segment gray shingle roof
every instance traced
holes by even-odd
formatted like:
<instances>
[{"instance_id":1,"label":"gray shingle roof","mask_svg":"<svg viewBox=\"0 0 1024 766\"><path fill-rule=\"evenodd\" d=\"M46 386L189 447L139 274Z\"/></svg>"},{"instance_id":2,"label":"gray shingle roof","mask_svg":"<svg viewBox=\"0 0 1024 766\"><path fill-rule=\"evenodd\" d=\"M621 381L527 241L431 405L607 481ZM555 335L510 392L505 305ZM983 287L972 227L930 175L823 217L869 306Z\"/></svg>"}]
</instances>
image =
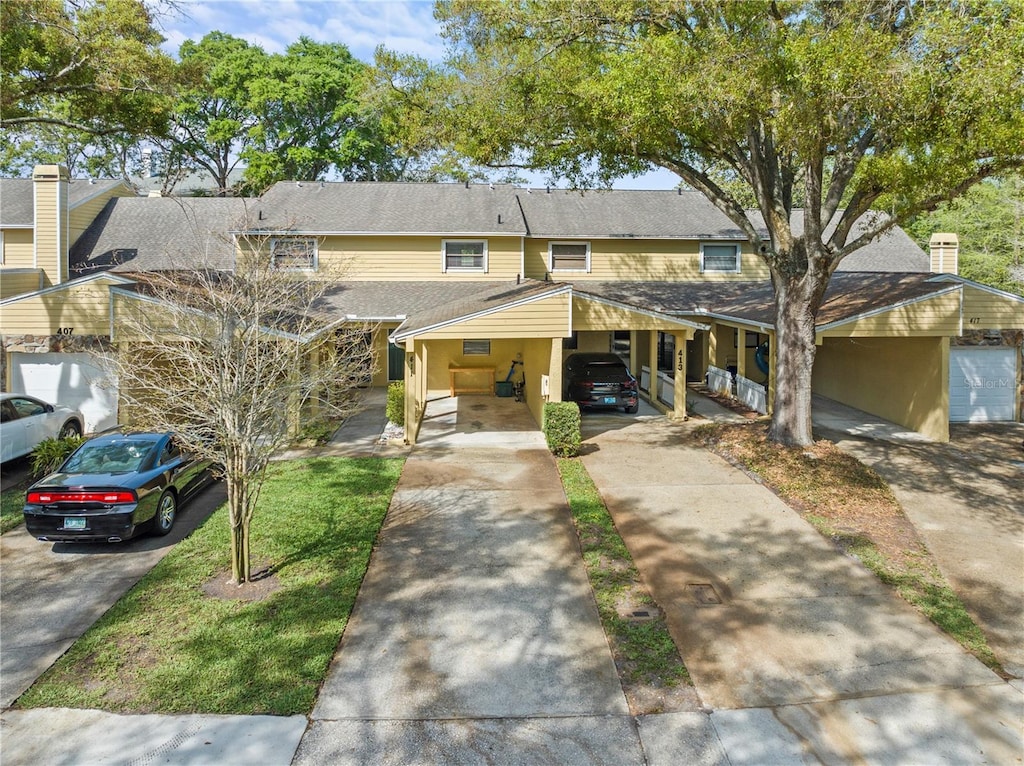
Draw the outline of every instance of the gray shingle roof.
<instances>
[{"instance_id":1,"label":"gray shingle roof","mask_svg":"<svg viewBox=\"0 0 1024 766\"><path fill-rule=\"evenodd\" d=\"M519 197L531 236L542 237L633 238L724 238L746 240L744 233L700 193L693 191L592 190L584 192L561 190L519 190Z\"/></svg>"},{"instance_id":2,"label":"gray shingle roof","mask_svg":"<svg viewBox=\"0 0 1024 766\"><path fill-rule=\"evenodd\" d=\"M774 303L770 281L750 282L681 283L675 282L576 282L573 291L584 296L589 294L640 308L678 316L718 315L766 326L774 325ZM865 313L937 294L950 288L950 282L936 279L935 275L918 273L836 273L832 278L817 318L817 326L843 321Z\"/></svg>"},{"instance_id":3,"label":"gray shingle roof","mask_svg":"<svg viewBox=\"0 0 1024 766\"><path fill-rule=\"evenodd\" d=\"M234 253L229 232L244 225L247 208L253 201L239 198L147 198L128 197L111 199L97 218L75 243L70 252L71 274L82 275L105 269L126 273L172 269L183 264L194 266L201 263L212 268L227 269L233 267Z\"/></svg>"},{"instance_id":4,"label":"gray shingle roof","mask_svg":"<svg viewBox=\"0 0 1024 766\"><path fill-rule=\"evenodd\" d=\"M5 178L0 180L0 227L31 227L34 223L33 179ZM69 208L74 209L77 205L97 195L124 184L118 180L72 179L68 185Z\"/></svg>"},{"instance_id":5,"label":"gray shingle roof","mask_svg":"<svg viewBox=\"0 0 1024 766\"><path fill-rule=\"evenodd\" d=\"M477 235L525 235L526 227L516 197L516 188L507 185L447 184L353 182L343 183L281 182L272 187L261 199L259 227L267 229L287 229L306 232L335 233Z\"/></svg>"}]
</instances>

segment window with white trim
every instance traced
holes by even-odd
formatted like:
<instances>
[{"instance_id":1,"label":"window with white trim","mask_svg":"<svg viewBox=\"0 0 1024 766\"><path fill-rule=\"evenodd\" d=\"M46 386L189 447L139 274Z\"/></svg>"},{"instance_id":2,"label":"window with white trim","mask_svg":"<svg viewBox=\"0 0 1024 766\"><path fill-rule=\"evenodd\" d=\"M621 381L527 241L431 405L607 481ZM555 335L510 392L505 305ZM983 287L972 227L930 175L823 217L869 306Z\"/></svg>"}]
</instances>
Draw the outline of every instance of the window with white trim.
<instances>
[{"instance_id":1,"label":"window with white trim","mask_svg":"<svg viewBox=\"0 0 1024 766\"><path fill-rule=\"evenodd\" d=\"M313 271L317 270L317 262L318 256L316 239L311 237L281 237L271 239L270 243L272 260L275 269L288 270Z\"/></svg>"},{"instance_id":2,"label":"window with white trim","mask_svg":"<svg viewBox=\"0 0 1024 766\"><path fill-rule=\"evenodd\" d=\"M443 254L443 272L487 272L487 242L482 240L444 240L442 244Z\"/></svg>"},{"instance_id":3,"label":"window with white trim","mask_svg":"<svg viewBox=\"0 0 1024 766\"><path fill-rule=\"evenodd\" d=\"M740 245L731 243L701 243L700 262L700 272L717 272L740 273Z\"/></svg>"},{"instance_id":4,"label":"window with white trim","mask_svg":"<svg viewBox=\"0 0 1024 766\"><path fill-rule=\"evenodd\" d=\"M590 242L550 242L549 247L549 270L553 272L558 271L571 271L590 272Z\"/></svg>"}]
</instances>

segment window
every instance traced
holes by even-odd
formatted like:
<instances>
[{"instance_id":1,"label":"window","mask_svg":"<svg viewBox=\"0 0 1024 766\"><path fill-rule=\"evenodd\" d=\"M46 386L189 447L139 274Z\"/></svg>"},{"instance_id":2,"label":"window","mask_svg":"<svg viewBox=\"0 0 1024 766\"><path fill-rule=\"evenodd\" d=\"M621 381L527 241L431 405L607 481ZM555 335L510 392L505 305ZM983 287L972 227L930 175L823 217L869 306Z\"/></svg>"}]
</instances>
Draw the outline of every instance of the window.
<instances>
[{"instance_id":1,"label":"window","mask_svg":"<svg viewBox=\"0 0 1024 766\"><path fill-rule=\"evenodd\" d=\"M490 356L490 340L477 340L465 339L463 342L463 356Z\"/></svg>"},{"instance_id":2,"label":"window","mask_svg":"<svg viewBox=\"0 0 1024 766\"><path fill-rule=\"evenodd\" d=\"M271 239L271 253L275 268L285 270L317 270L317 244L315 238L287 237Z\"/></svg>"},{"instance_id":3,"label":"window","mask_svg":"<svg viewBox=\"0 0 1024 766\"><path fill-rule=\"evenodd\" d=\"M701 243L701 272L725 272L738 273L740 269L740 246L736 244L715 244Z\"/></svg>"},{"instance_id":4,"label":"window","mask_svg":"<svg viewBox=\"0 0 1024 766\"><path fill-rule=\"evenodd\" d=\"M586 242L571 243L567 242L551 242L549 246L549 265L550 271L573 271L590 272L590 244Z\"/></svg>"},{"instance_id":5,"label":"window","mask_svg":"<svg viewBox=\"0 0 1024 766\"><path fill-rule=\"evenodd\" d=\"M444 272L455 271L466 271L485 272L487 268L487 247L485 241L444 240L443 244Z\"/></svg>"}]
</instances>

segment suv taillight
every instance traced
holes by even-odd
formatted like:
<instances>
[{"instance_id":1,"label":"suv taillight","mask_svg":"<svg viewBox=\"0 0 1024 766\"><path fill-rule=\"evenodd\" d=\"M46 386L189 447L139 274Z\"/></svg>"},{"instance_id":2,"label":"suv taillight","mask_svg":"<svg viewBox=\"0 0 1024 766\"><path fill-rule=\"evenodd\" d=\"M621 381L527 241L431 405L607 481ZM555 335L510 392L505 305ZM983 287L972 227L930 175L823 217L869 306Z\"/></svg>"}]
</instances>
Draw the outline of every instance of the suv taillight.
<instances>
[{"instance_id":1,"label":"suv taillight","mask_svg":"<svg viewBox=\"0 0 1024 766\"><path fill-rule=\"evenodd\" d=\"M62 502L114 504L134 503L137 499L135 493L130 491L75 491L71 492L59 491L44 491L32 491L27 494L27 503L43 505Z\"/></svg>"}]
</instances>

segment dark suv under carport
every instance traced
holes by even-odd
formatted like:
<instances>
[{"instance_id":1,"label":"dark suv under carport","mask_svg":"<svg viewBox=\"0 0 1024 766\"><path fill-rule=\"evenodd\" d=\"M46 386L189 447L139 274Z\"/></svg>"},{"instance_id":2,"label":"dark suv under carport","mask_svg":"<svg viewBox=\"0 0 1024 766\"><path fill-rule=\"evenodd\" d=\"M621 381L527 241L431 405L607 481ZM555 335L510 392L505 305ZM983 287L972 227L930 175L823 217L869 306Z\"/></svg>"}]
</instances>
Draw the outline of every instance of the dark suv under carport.
<instances>
[{"instance_id":1,"label":"dark suv under carport","mask_svg":"<svg viewBox=\"0 0 1024 766\"><path fill-rule=\"evenodd\" d=\"M602 408L622 408L626 413L635 414L639 409L637 380L628 370L626 364L615 353L574 353L566 359L564 367L565 400L577 402L581 409Z\"/></svg>"}]
</instances>

